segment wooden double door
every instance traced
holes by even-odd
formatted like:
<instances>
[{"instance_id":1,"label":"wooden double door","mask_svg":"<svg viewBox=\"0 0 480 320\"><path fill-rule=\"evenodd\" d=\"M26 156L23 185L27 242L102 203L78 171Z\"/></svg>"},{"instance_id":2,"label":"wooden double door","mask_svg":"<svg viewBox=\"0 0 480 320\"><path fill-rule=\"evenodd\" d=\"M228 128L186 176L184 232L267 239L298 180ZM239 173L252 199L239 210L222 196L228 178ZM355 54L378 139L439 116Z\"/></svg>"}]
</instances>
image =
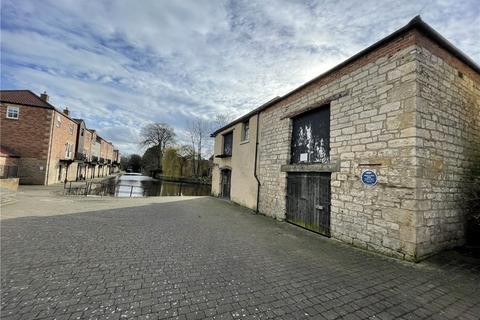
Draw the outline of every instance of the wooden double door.
<instances>
[{"instance_id":1,"label":"wooden double door","mask_svg":"<svg viewBox=\"0 0 480 320\"><path fill-rule=\"evenodd\" d=\"M314 173L289 173L287 177L287 209L286 215L287 221L305 228L322 234L326 236L330 236L330 201L331 197L330 180L330 173L324 173L316 172Z\"/></svg>"}]
</instances>

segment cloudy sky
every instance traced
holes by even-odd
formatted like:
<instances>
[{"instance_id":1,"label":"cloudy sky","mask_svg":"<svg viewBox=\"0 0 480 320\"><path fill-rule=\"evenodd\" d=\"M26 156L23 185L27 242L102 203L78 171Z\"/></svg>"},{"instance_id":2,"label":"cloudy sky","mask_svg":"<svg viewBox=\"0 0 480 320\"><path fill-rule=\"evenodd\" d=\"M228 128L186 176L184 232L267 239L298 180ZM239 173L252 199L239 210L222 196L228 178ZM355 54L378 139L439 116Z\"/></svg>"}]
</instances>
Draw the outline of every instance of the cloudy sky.
<instances>
[{"instance_id":1,"label":"cloudy sky","mask_svg":"<svg viewBox=\"0 0 480 320\"><path fill-rule=\"evenodd\" d=\"M1 0L1 89L29 89L37 93L47 91L53 104L61 108L68 106L74 116L86 119L88 127L97 128L101 135L119 147L123 153L143 152L138 145L140 128L150 121L169 123L176 129L179 142L186 141L186 120L193 117L212 118L217 114L240 115L276 96L286 93L404 25L417 14L478 63L480 59L480 8L478 0L402 1L314 1L224 1L220 0L164 1L31 0Z\"/></svg>"}]
</instances>

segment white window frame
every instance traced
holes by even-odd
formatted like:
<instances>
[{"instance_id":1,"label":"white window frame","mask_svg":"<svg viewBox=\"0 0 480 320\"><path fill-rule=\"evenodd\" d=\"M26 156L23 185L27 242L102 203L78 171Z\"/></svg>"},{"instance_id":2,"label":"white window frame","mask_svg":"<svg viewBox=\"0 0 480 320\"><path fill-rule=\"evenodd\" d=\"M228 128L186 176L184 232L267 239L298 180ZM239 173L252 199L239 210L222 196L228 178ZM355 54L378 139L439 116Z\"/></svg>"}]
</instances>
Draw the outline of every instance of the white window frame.
<instances>
[{"instance_id":1,"label":"white window frame","mask_svg":"<svg viewBox=\"0 0 480 320\"><path fill-rule=\"evenodd\" d=\"M7 119L11 119L18 120L19 118L20 108L19 107L11 106L7 106L6 117ZM16 113L16 117L14 116L10 116L11 110L12 110L16 111L11 113Z\"/></svg>"}]
</instances>

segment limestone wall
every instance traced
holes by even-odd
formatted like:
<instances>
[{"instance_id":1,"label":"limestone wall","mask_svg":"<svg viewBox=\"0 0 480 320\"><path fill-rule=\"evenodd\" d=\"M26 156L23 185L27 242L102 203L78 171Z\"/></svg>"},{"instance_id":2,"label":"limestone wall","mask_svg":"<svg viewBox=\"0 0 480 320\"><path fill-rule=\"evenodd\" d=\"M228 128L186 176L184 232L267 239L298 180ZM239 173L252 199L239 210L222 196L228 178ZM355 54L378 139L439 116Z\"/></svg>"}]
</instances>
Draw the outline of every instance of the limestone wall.
<instances>
[{"instance_id":1,"label":"limestone wall","mask_svg":"<svg viewBox=\"0 0 480 320\"><path fill-rule=\"evenodd\" d=\"M7 178L3 179L4 178L0 179L0 194L3 192L8 193L13 192L17 192L19 184L19 178Z\"/></svg>"},{"instance_id":2,"label":"limestone wall","mask_svg":"<svg viewBox=\"0 0 480 320\"><path fill-rule=\"evenodd\" d=\"M415 135L416 129L416 47L409 35L392 44L359 62L350 72L331 77L328 82L313 84L301 90L285 102L264 111L261 115L261 140L259 160L261 187L260 211L267 215L281 219L285 219L287 174L280 171L281 164L289 164L291 122L288 118L282 120L282 116L337 95L344 96L331 102L331 162L339 162L339 171L332 172L331 233L333 237L352 244L403 258L414 258L416 245L415 212L415 176L417 171L415 157L417 139ZM379 184L374 187L366 187L360 181L359 177L363 169L375 169L379 176Z\"/></svg>"},{"instance_id":3,"label":"limestone wall","mask_svg":"<svg viewBox=\"0 0 480 320\"><path fill-rule=\"evenodd\" d=\"M419 68L417 81L418 85L418 138L418 191L416 207L417 211L417 256L424 256L445 248L461 244L464 240L465 192L473 181L472 170L475 165L480 165L480 75L425 38L420 38L421 45L417 55Z\"/></svg>"},{"instance_id":4,"label":"limestone wall","mask_svg":"<svg viewBox=\"0 0 480 320\"><path fill-rule=\"evenodd\" d=\"M258 176L261 182L259 212L281 220L286 218L287 173L281 170L299 169L289 165L292 124L291 117L307 110L313 106L330 105L330 164L308 168L331 173L331 236L354 245L400 258L416 260L442 249L460 244L464 241L465 203L465 191L474 183L480 183L480 177L472 176L473 167L480 165L480 74L424 36L421 31L413 30L385 44L371 52L307 83L262 111L259 116ZM364 169L376 171L380 182L374 187L363 186L359 178ZM234 158L215 160L217 166L228 166L247 177L250 168L237 170L243 163L235 163ZM235 187L236 182L232 177L232 190L240 190L231 199L247 206L245 200L250 195L247 187ZM215 195L219 192L219 170L214 168L212 190ZM215 144L217 154L222 145L218 135ZM238 148L238 140L233 146Z\"/></svg>"}]
</instances>

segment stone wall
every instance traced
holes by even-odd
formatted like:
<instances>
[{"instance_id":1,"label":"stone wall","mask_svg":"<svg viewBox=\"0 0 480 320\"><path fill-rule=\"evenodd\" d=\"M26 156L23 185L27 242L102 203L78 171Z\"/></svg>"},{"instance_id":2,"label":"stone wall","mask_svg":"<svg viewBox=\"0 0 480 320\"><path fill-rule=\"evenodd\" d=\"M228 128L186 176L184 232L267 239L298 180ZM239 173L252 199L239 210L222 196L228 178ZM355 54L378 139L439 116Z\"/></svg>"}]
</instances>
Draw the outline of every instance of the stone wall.
<instances>
[{"instance_id":1,"label":"stone wall","mask_svg":"<svg viewBox=\"0 0 480 320\"><path fill-rule=\"evenodd\" d=\"M2 197L1 193L6 193L17 192L19 184L19 178L6 178L4 179L0 179L0 194Z\"/></svg>"},{"instance_id":2,"label":"stone wall","mask_svg":"<svg viewBox=\"0 0 480 320\"><path fill-rule=\"evenodd\" d=\"M473 180L470 173L475 161L480 162L480 75L473 70L423 36L420 32L412 31L401 39L403 42L394 41L377 50L374 56L369 56L348 66L308 84L286 99L262 112L260 129L259 175L261 182L260 212L278 219L285 219L287 173L281 172L281 166L289 163L291 122L287 116L334 97L330 102L331 114L331 161L339 170L325 169L332 172L331 236L354 245L406 259L418 259L442 249L463 243L464 236L464 191ZM375 170L380 177L376 187L366 187L359 180L363 169Z\"/></svg>"},{"instance_id":3,"label":"stone wall","mask_svg":"<svg viewBox=\"0 0 480 320\"><path fill-rule=\"evenodd\" d=\"M418 166L417 218L417 256L424 256L448 247L462 244L464 240L465 204L465 191L474 180L472 173L474 165L480 165L480 75L443 50L424 37L419 37L420 46L417 53L418 73L418 97L417 101L418 117Z\"/></svg>"},{"instance_id":4,"label":"stone wall","mask_svg":"<svg viewBox=\"0 0 480 320\"><path fill-rule=\"evenodd\" d=\"M298 88L262 110L259 116L260 122L258 164L258 175L261 182L259 212L283 221L286 217L286 197L288 173L283 171L300 170L298 165L289 165L292 124L291 118L314 107L330 106L330 165L309 166L307 171L331 172L331 236L354 245L404 259L418 260L441 249L461 244L464 240L465 192L475 181L480 184L480 177L471 176L473 167L480 164L480 74L440 47L424 35L422 29L414 29L379 45L372 51L339 66ZM360 175L366 168L377 172L379 183L372 188L361 184ZM232 167L232 173L236 167L230 160L222 160ZM214 182L219 176L214 170ZM216 140L216 148L222 144Z\"/></svg>"},{"instance_id":5,"label":"stone wall","mask_svg":"<svg viewBox=\"0 0 480 320\"><path fill-rule=\"evenodd\" d=\"M403 258L413 258L415 254L415 208L411 206L415 201L415 177L416 173L415 150L417 139L415 135L416 68L415 33L413 32L376 51L360 61L346 67L347 73L343 69L330 76L328 80L322 79L307 86L285 101L264 111L261 115L261 140L259 160L261 187L260 212L279 219L285 219L287 174L280 171L281 165L289 164L291 120L281 117L334 96L343 96L330 102L331 114L331 162L339 162L339 171L332 172L331 233L333 237L355 245ZM379 184L374 187L366 187L359 180L362 169L375 169L379 175Z\"/></svg>"}]
</instances>

